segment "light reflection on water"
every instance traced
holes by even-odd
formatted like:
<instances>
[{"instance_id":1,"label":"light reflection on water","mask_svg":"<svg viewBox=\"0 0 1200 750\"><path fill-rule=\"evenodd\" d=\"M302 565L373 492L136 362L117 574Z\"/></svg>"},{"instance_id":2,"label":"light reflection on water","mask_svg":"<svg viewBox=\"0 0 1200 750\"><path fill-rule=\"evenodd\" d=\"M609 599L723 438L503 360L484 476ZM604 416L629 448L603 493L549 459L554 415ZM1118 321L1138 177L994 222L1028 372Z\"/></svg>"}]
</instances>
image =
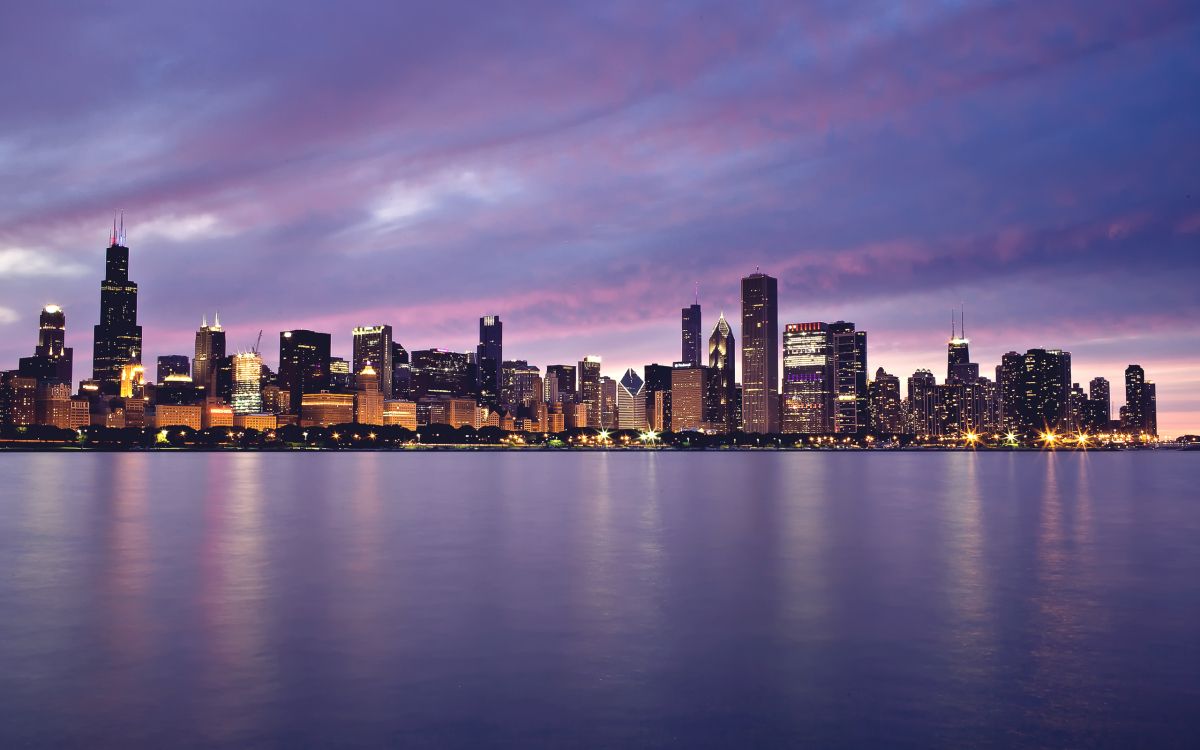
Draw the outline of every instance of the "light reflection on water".
<instances>
[{"instance_id":1,"label":"light reflection on water","mask_svg":"<svg viewBox=\"0 0 1200 750\"><path fill-rule=\"evenodd\" d=\"M1186 454L817 454L656 452L565 454L0 454L0 665L0 745L166 746L245 745L674 745L831 744L940 746L1183 745L1198 731L1200 596L1200 513L1193 498L1194 459Z\"/></svg>"}]
</instances>

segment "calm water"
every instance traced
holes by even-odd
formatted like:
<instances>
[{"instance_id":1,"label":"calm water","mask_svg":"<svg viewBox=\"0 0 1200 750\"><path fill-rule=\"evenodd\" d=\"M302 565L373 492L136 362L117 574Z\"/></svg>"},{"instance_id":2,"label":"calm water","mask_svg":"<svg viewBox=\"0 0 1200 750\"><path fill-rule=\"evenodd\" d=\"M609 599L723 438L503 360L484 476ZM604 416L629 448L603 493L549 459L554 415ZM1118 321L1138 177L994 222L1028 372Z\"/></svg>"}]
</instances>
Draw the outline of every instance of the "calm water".
<instances>
[{"instance_id":1,"label":"calm water","mask_svg":"<svg viewBox=\"0 0 1200 750\"><path fill-rule=\"evenodd\" d=\"M0 455L0 747L411 747L1100 746L1195 747L1200 734L1200 454L781 454L777 453Z\"/></svg>"}]
</instances>

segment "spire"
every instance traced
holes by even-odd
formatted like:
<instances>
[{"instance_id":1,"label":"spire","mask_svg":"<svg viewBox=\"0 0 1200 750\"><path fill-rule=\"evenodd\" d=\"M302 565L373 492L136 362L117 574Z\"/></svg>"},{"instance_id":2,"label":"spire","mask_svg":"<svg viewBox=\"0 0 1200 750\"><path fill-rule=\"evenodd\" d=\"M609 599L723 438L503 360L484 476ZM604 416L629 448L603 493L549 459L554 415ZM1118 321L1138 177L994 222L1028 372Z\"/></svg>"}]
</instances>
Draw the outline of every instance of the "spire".
<instances>
[{"instance_id":1,"label":"spire","mask_svg":"<svg viewBox=\"0 0 1200 750\"><path fill-rule=\"evenodd\" d=\"M698 280L695 284L695 304L699 305L699 283Z\"/></svg>"},{"instance_id":2,"label":"spire","mask_svg":"<svg viewBox=\"0 0 1200 750\"><path fill-rule=\"evenodd\" d=\"M960 316L960 333L962 338L966 339L965 332L965 303L960 303L961 307Z\"/></svg>"},{"instance_id":3,"label":"spire","mask_svg":"<svg viewBox=\"0 0 1200 750\"><path fill-rule=\"evenodd\" d=\"M123 224L123 208L120 212L120 224L118 238L119 243L124 247L126 240L126 236Z\"/></svg>"},{"instance_id":4,"label":"spire","mask_svg":"<svg viewBox=\"0 0 1200 750\"><path fill-rule=\"evenodd\" d=\"M202 323L201 328L204 329L208 328L207 319L207 318L206 314L202 316Z\"/></svg>"},{"instance_id":5,"label":"spire","mask_svg":"<svg viewBox=\"0 0 1200 750\"><path fill-rule=\"evenodd\" d=\"M113 226L111 231L109 240L110 242L110 246L117 245L117 220L115 216L113 219Z\"/></svg>"},{"instance_id":6,"label":"spire","mask_svg":"<svg viewBox=\"0 0 1200 750\"><path fill-rule=\"evenodd\" d=\"M220 328L219 313L220 312L215 312L214 317L214 328Z\"/></svg>"},{"instance_id":7,"label":"spire","mask_svg":"<svg viewBox=\"0 0 1200 750\"><path fill-rule=\"evenodd\" d=\"M952 309L951 314L952 329L951 340L954 340L956 337L956 322L953 310Z\"/></svg>"}]
</instances>

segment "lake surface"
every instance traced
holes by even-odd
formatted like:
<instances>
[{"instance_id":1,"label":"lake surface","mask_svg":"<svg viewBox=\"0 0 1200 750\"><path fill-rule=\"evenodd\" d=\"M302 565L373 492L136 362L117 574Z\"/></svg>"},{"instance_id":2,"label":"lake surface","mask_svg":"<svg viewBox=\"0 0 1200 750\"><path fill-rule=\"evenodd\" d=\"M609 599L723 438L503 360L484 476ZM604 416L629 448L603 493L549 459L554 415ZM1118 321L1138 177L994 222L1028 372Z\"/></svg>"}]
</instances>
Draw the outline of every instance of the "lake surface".
<instances>
[{"instance_id":1,"label":"lake surface","mask_svg":"<svg viewBox=\"0 0 1200 750\"><path fill-rule=\"evenodd\" d=\"M1164 453L718 453L0 454L0 747L1064 747L1196 747L1200 732L1200 454Z\"/></svg>"}]
</instances>

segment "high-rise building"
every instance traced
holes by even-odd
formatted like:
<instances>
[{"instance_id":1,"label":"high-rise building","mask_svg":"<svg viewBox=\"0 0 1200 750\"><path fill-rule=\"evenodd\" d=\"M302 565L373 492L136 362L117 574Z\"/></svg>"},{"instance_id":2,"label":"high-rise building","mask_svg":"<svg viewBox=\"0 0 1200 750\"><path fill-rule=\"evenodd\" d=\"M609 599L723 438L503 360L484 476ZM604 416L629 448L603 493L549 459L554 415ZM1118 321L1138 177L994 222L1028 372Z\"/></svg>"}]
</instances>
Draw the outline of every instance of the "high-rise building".
<instances>
[{"instance_id":1,"label":"high-rise building","mask_svg":"<svg viewBox=\"0 0 1200 750\"><path fill-rule=\"evenodd\" d=\"M353 387L354 375L351 368L351 363L341 357L331 356L329 359L329 389L333 391L342 392L347 392L351 391Z\"/></svg>"},{"instance_id":2,"label":"high-rise building","mask_svg":"<svg viewBox=\"0 0 1200 750\"><path fill-rule=\"evenodd\" d=\"M1024 397L1024 355L1011 350L1002 356L1001 364L996 367L996 378L999 400L1000 426L1007 433L1015 434L1021 431L1020 405Z\"/></svg>"},{"instance_id":3,"label":"high-rise building","mask_svg":"<svg viewBox=\"0 0 1200 750\"><path fill-rule=\"evenodd\" d=\"M601 376L600 381L601 407L601 417L600 426L605 429L616 429L618 422L618 382L607 376Z\"/></svg>"},{"instance_id":4,"label":"high-rise building","mask_svg":"<svg viewBox=\"0 0 1200 750\"><path fill-rule=\"evenodd\" d=\"M778 288L776 279L758 271L741 280L742 316L742 407L744 430L750 433L771 433L779 431L779 406L778 389L779 367Z\"/></svg>"},{"instance_id":5,"label":"high-rise building","mask_svg":"<svg viewBox=\"0 0 1200 750\"><path fill-rule=\"evenodd\" d=\"M36 423L36 406L38 382L36 378L21 375L18 370L0 372L0 426L28 426Z\"/></svg>"},{"instance_id":6,"label":"high-rise building","mask_svg":"<svg viewBox=\"0 0 1200 750\"><path fill-rule=\"evenodd\" d=\"M577 400L576 367L572 365L557 364L546 367L546 401L551 403L571 402Z\"/></svg>"},{"instance_id":7,"label":"high-rise building","mask_svg":"<svg viewBox=\"0 0 1200 750\"><path fill-rule=\"evenodd\" d=\"M701 357L702 337L701 308L697 296L696 303L681 309L681 361L687 364L697 366L702 364Z\"/></svg>"},{"instance_id":8,"label":"high-rise building","mask_svg":"<svg viewBox=\"0 0 1200 750\"><path fill-rule=\"evenodd\" d=\"M1105 429L1111 418L1111 392L1109 380L1102 377L1096 377L1089 382L1089 400L1094 402L1092 408L1094 421L1098 423L1103 421Z\"/></svg>"},{"instance_id":9,"label":"high-rise building","mask_svg":"<svg viewBox=\"0 0 1200 750\"><path fill-rule=\"evenodd\" d=\"M408 400L412 391L412 372L409 353L401 344L393 342L392 351L392 365L393 369L391 398L399 400Z\"/></svg>"},{"instance_id":10,"label":"high-rise building","mask_svg":"<svg viewBox=\"0 0 1200 750\"><path fill-rule=\"evenodd\" d=\"M946 383L974 383L979 376L979 370L978 365L970 361L969 346L969 340L965 336L965 323L960 331L955 328L954 316L952 311L952 334L948 344L947 371Z\"/></svg>"},{"instance_id":11,"label":"high-rise building","mask_svg":"<svg viewBox=\"0 0 1200 750\"><path fill-rule=\"evenodd\" d=\"M926 369L919 369L907 381L908 426L911 433L922 438L927 438L937 434L936 425L936 379L932 372Z\"/></svg>"},{"instance_id":12,"label":"high-rise building","mask_svg":"<svg viewBox=\"0 0 1200 750\"><path fill-rule=\"evenodd\" d=\"M137 284L129 280L129 248L127 248L122 216L120 229L115 224L106 253L106 275L101 284L101 298L100 321L94 328L93 377L105 395L115 395L119 390L121 370L127 364L141 362L142 346L142 328L137 323Z\"/></svg>"},{"instance_id":13,"label":"high-rise building","mask_svg":"<svg viewBox=\"0 0 1200 750\"><path fill-rule=\"evenodd\" d=\"M592 427L603 427L602 412L602 398L600 387L601 356L589 355L579 362L578 370L579 386L579 400L585 406L587 417L587 426Z\"/></svg>"},{"instance_id":14,"label":"high-rise building","mask_svg":"<svg viewBox=\"0 0 1200 750\"><path fill-rule=\"evenodd\" d=\"M702 430L705 426L705 398L709 368L680 362L672 369L671 390L671 430L675 432Z\"/></svg>"},{"instance_id":15,"label":"high-rise building","mask_svg":"<svg viewBox=\"0 0 1200 750\"><path fill-rule=\"evenodd\" d=\"M1146 380L1144 370L1140 365L1130 364L1125 371L1126 404L1123 411L1122 428L1131 434L1157 435L1156 390L1155 384Z\"/></svg>"},{"instance_id":16,"label":"high-rise building","mask_svg":"<svg viewBox=\"0 0 1200 750\"><path fill-rule=\"evenodd\" d=\"M503 362L503 325L498 315L490 315L479 318L479 340L476 351L476 360L479 382L479 401L495 410L500 404L501 373Z\"/></svg>"},{"instance_id":17,"label":"high-rise building","mask_svg":"<svg viewBox=\"0 0 1200 750\"><path fill-rule=\"evenodd\" d=\"M900 380L897 376L889 374L880 366L875 375L875 379L868 384L872 428L877 432L882 433L901 434L906 432L901 404Z\"/></svg>"},{"instance_id":18,"label":"high-rise building","mask_svg":"<svg viewBox=\"0 0 1200 750\"><path fill-rule=\"evenodd\" d=\"M671 430L671 389L673 368L667 365L649 364L644 367L644 381L643 390L646 401L646 415L649 428L662 432Z\"/></svg>"},{"instance_id":19,"label":"high-rise building","mask_svg":"<svg viewBox=\"0 0 1200 750\"><path fill-rule=\"evenodd\" d=\"M475 377L469 354L439 349L415 350L411 355L413 385L412 392L413 400L418 400L428 397L443 397L474 398L476 394Z\"/></svg>"},{"instance_id":20,"label":"high-rise building","mask_svg":"<svg viewBox=\"0 0 1200 750\"><path fill-rule=\"evenodd\" d=\"M709 338L708 347L708 364L710 368L706 409L706 421L725 432L734 432L738 427L735 418L736 412L734 405L736 394L735 361L736 352L735 341L731 327L722 313Z\"/></svg>"},{"instance_id":21,"label":"high-rise building","mask_svg":"<svg viewBox=\"0 0 1200 750\"><path fill-rule=\"evenodd\" d=\"M169 376L176 375L181 375L190 377L190 359L185 355L165 355L157 357L156 383L163 383Z\"/></svg>"},{"instance_id":22,"label":"high-rise building","mask_svg":"<svg viewBox=\"0 0 1200 750\"><path fill-rule=\"evenodd\" d=\"M870 429L867 384L867 340L865 331L858 331L853 323L839 321L828 325L830 337L834 374L833 428L835 432L853 434Z\"/></svg>"},{"instance_id":23,"label":"high-rise building","mask_svg":"<svg viewBox=\"0 0 1200 750\"><path fill-rule=\"evenodd\" d=\"M192 373L193 381L207 388L211 394L216 392L216 374L220 361L226 357L226 335L220 324L219 313L214 315L214 322L210 327L205 316L202 320L202 324L195 336L195 354L192 365Z\"/></svg>"},{"instance_id":24,"label":"high-rise building","mask_svg":"<svg viewBox=\"0 0 1200 750\"><path fill-rule=\"evenodd\" d=\"M72 383L73 349L65 346L65 315L60 306L47 304L40 312L38 341L33 356L19 359L18 372L25 377L33 377L41 384L66 384L69 388Z\"/></svg>"},{"instance_id":25,"label":"high-rise building","mask_svg":"<svg viewBox=\"0 0 1200 750\"><path fill-rule=\"evenodd\" d=\"M531 365L525 360L510 360L504 362L501 371L500 404L504 409L512 410L544 400L544 384L538 367Z\"/></svg>"},{"instance_id":26,"label":"high-rise building","mask_svg":"<svg viewBox=\"0 0 1200 750\"><path fill-rule=\"evenodd\" d=\"M834 373L832 343L827 325L821 321L786 325L783 336L783 385L781 430L786 433L820 434L833 432Z\"/></svg>"},{"instance_id":27,"label":"high-rise building","mask_svg":"<svg viewBox=\"0 0 1200 750\"><path fill-rule=\"evenodd\" d=\"M385 402L380 375L371 364L366 364L356 375L356 386L357 390L355 407L356 407L355 421L360 424L377 425L385 424L384 418Z\"/></svg>"},{"instance_id":28,"label":"high-rise building","mask_svg":"<svg viewBox=\"0 0 1200 750\"><path fill-rule=\"evenodd\" d=\"M257 414L263 412L262 389L262 357L256 352L242 352L232 356L232 378L233 384L230 402L235 415Z\"/></svg>"},{"instance_id":29,"label":"high-rise building","mask_svg":"<svg viewBox=\"0 0 1200 750\"><path fill-rule=\"evenodd\" d=\"M620 429L645 430L648 425L646 417L646 401L644 389L644 380L630 367L622 377L617 388L617 399L618 425Z\"/></svg>"},{"instance_id":30,"label":"high-rise building","mask_svg":"<svg viewBox=\"0 0 1200 750\"><path fill-rule=\"evenodd\" d=\"M280 355L278 377L280 387L289 393L290 413L302 419L304 416L301 411L304 395L318 393L329 388L330 379L329 366L332 335L303 329L280 332Z\"/></svg>"},{"instance_id":31,"label":"high-rise building","mask_svg":"<svg viewBox=\"0 0 1200 750\"><path fill-rule=\"evenodd\" d=\"M353 373L359 373L369 364L378 375L382 393L389 398L393 395L394 371L394 344L392 338L392 329L390 325L361 326L353 329L352 369Z\"/></svg>"},{"instance_id":32,"label":"high-rise building","mask_svg":"<svg viewBox=\"0 0 1200 750\"><path fill-rule=\"evenodd\" d=\"M1060 430L1069 428L1069 392L1071 381L1071 353L1058 350L1032 349L1025 352L1021 399L1018 408L1018 430L1026 435L1034 435L1047 430Z\"/></svg>"}]
</instances>

